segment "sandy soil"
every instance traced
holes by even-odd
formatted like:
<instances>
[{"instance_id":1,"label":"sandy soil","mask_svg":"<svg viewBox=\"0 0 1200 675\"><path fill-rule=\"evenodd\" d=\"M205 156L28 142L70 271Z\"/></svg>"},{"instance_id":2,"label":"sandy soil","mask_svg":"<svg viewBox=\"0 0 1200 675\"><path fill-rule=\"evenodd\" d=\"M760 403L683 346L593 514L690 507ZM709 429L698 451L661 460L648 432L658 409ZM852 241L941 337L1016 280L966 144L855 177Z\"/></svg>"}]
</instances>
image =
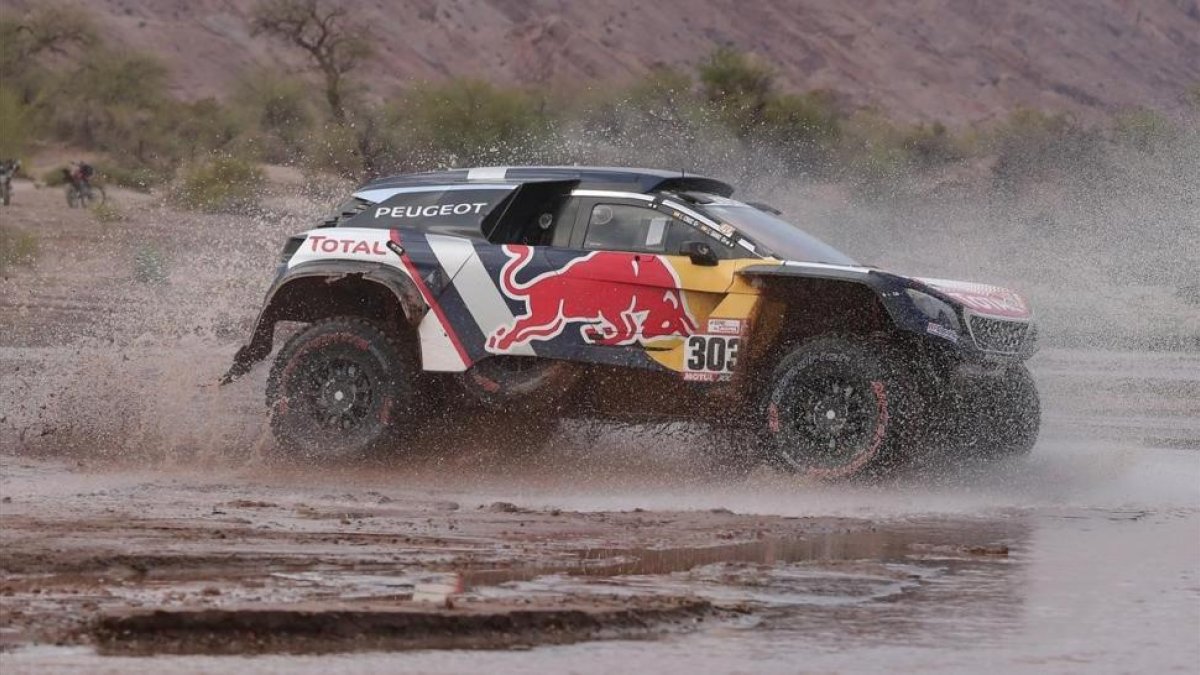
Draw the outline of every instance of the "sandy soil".
<instances>
[{"instance_id":1,"label":"sandy soil","mask_svg":"<svg viewBox=\"0 0 1200 675\"><path fill-rule=\"evenodd\" d=\"M126 221L105 224L61 206L61 194L21 183L3 224L35 233L41 246L37 265L11 269L0 283L0 654L6 673L54 670L291 672L388 669L388 651L407 650L407 667L429 672L560 670L607 672L635 659L649 669L795 671L797 662L822 671L902 668L956 672L987 662L1007 670L1159 671L1189 668L1200 654L1200 354L1046 349L1031 362L1048 408L1042 440L1030 460L991 466L927 466L879 485L807 485L766 470L726 472L704 430L675 427L636 430L571 423L544 449L467 446L316 469L267 462L260 372L230 388L213 387L255 312L281 234L298 230L318 209L282 188L258 219L180 214L132 192L113 195ZM145 278L145 255L161 260L166 279ZM533 652L479 650L538 646Z\"/></svg>"}]
</instances>

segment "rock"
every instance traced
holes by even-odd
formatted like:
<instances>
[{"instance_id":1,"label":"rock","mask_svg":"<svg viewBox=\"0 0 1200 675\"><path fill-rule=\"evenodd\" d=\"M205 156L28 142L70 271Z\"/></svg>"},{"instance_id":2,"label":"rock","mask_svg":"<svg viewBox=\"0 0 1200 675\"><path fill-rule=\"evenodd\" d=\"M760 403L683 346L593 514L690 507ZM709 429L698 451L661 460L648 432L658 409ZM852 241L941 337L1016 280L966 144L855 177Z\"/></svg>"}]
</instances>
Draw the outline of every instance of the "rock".
<instances>
[{"instance_id":1,"label":"rock","mask_svg":"<svg viewBox=\"0 0 1200 675\"><path fill-rule=\"evenodd\" d=\"M522 510L514 504L507 502L497 501L489 505L488 511L498 513L518 513Z\"/></svg>"},{"instance_id":2,"label":"rock","mask_svg":"<svg viewBox=\"0 0 1200 675\"><path fill-rule=\"evenodd\" d=\"M259 500L241 499L236 499L227 503L227 506L239 508L264 508L275 507L278 505L273 503Z\"/></svg>"},{"instance_id":3,"label":"rock","mask_svg":"<svg viewBox=\"0 0 1200 675\"><path fill-rule=\"evenodd\" d=\"M1006 545L989 545L987 546L973 546L966 549L966 553L974 555L1007 556L1009 553L1009 547Z\"/></svg>"}]
</instances>

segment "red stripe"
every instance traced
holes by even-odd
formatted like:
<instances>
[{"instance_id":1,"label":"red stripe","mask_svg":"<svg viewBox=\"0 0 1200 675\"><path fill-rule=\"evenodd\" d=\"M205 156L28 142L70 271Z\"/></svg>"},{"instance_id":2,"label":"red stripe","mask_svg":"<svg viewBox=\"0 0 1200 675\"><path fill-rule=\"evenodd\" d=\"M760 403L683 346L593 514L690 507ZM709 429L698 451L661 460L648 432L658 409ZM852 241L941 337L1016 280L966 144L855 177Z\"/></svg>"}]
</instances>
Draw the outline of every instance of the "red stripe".
<instances>
[{"instance_id":1,"label":"red stripe","mask_svg":"<svg viewBox=\"0 0 1200 675\"><path fill-rule=\"evenodd\" d=\"M469 367L472 362L441 307L437 302L407 254L405 253L399 256L407 271L413 280L424 299L438 318L456 350L459 354L464 364ZM393 228L390 232L390 240L403 249L399 232Z\"/></svg>"}]
</instances>

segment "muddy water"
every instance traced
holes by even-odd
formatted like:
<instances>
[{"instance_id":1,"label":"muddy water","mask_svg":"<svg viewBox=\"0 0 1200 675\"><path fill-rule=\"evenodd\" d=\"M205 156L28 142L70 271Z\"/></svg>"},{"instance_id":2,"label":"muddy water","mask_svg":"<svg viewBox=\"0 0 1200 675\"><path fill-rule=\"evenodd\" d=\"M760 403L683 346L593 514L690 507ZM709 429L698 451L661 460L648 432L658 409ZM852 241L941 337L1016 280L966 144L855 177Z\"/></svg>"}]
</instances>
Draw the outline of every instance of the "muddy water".
<instances>
[{"instance_id":1,"label":"muddy water","mask_svg":"<svg viewBox=\"0 0 1200 675\"><path fill-rule=\"evenodd\" d=\"M4 467L6 531L13 533L16 512L55 512L66 530L114 509L118 518L157 518L146 527L160 533L185 524L291 532L213 548L201 537L110 531L109 539L149 552L160 546L201 556L224 551L269 552L281 565L270 570L276 600L311 598L313 585L337 597L402 597L422 576L456 555L477 561L464 574L469 593L481 603L608 601L653 596L698 598L739 611L648 639L598 641L517 651L430 650L242 657L188 656L100 656L88 646L23 646L2 656L6 672L86 669L92 671L380 672L401 668L423 672L611 672L630 663L655 672L798 672L917 670L943 672L988 669L1039 672L1193 672L1200 655L1200 355L1046 351L1033 361L1048 407L1044 436L1029 460L985 467L934 467L878 485L804 486L765 471L744 475L713 473L703 454L703 433L640 442L619 429L598 435L568 427L553 448L521 458L497 458L486 453L417 458L406 464L313 471L264 467L253 459L199 470L191 461L140 469L129 465L78 470L41 463ZM166 604L181 587L195 598L229 571L210 570L138 598ZM378 534L418 521L419 551L380 545ZM307 571L299 564L308 556L338 563ZM513 503L516 513L488 511L496 499ZM413 575L405 579L388 560L401 560ZM453 503L452 520L437 515ZM358 558L345 557L354 538Z\"/></svg>"}]
</instances>

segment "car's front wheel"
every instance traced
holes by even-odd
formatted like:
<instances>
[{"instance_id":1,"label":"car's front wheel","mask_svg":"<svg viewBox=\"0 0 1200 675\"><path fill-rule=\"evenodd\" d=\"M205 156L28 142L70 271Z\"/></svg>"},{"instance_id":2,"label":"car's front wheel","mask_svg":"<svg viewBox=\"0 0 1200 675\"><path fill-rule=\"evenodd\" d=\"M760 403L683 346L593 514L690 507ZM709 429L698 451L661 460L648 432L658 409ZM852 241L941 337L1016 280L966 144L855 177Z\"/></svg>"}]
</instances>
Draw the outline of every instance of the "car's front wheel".
<instances>
[{"instance_id":1,"label":"car's front wheel","mask_svg":"<svg viewBox=\"0 0 1200 675\"><path fill-rule=\"evenodd\" d=\"M765 448L768 457L775 465L813 479L835 480L871 472L890 465L902 456L918 411L918 398L913 395L906 369L889 357L885 348L867 342L840 338L822 338L801 345L781 360L775 371L764 402Z\"/></svg>"},{"instance_id":2,"label":"car's front wheel","mask_svg":"<svg viewBox=\"0 0 1200 675\"><path fill-rule=\"evenodd\" d=\"M310 461L331 460L359 456L390 443L412 409L414 365L396 335L376 323L359 317L336 317L316 322L292 337L279 352L268 381L267 397L271 426L280 451L290 457Z\"/></svg>"}]
</instances>

